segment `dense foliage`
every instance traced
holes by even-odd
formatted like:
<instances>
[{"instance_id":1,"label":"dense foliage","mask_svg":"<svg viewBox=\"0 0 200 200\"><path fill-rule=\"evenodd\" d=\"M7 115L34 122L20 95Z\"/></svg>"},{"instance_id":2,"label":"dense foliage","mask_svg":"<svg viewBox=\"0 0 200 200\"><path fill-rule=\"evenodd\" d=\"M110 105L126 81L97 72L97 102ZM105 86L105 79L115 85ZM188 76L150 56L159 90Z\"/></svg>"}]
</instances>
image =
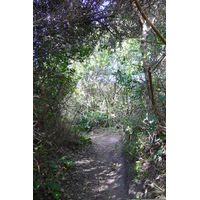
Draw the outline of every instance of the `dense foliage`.
<instances>
[{"instance_id":1,"label":"dense foliage","mask_svg":"<svg viewBox=\"0 0 200 200\"><path fill-rule=\"evenodd\" d=\"M157 0L153 1L145 0L116 1L108 0L81 0L77 1L71 0L62 1L42 0L34 0L33 5L34 9L33 20L33 59L34 67L33 72L34 130L34 185L35 195L46 188L52 191L54 199L60 199L59 189L55 181L57 176L46 178L45 170L41 173L40 164L45 169L47 163L53 170L58 167L53 159L50 163L47 156L52 154L45 148L50 144L54 143L57 148L63 141L67 145L74 145L74 143L92 143L87 134L95 127L122 127L124 131L124 152L133 162L132 168L135 174L135 181L145 192L145 197L152 198L165 195L166 132L165 127L166 98L165 39L166 35L165 10L165 0ZM73 164L61 155L60 162L68 169Z\"/></svg>"}]
</instances>

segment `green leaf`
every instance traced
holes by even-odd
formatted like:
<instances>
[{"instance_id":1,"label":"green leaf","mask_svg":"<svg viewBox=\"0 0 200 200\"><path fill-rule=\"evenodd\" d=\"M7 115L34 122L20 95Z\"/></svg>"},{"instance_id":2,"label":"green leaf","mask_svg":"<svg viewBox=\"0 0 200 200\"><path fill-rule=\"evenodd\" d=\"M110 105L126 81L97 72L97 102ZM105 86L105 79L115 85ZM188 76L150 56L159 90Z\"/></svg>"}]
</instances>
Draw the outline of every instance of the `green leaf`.
<instances>
[{"instance_id":1,"label":"green leaf","mask_svg":"<svg viewBox=\"0 0 200 200\"><path fill-rule=\"evenodd\" d=\"M58 200L59 199L61 195L59 191L58 190L55 190L54 189L53 194L54 199Z\"/></svg>"},{"instance_id":2,"label":"green leaf","mask_svg":"<svg viewBox=\"0 0 200 200\"><path fill-rule=\"evenodd\" d=\"M58 168L58 167L55 162L56 161L51 161L51 165L50 166L55 169Z\"/></svg>"},{"instance_id":3,"label":"green leaf","mask_svg":"<svg viewBox=\"0 0 200 200\"><path fill-rule=\"evenodd\" d=\"M64 156L59 159L62 161L66 161L66 156Z\"/></svg>"},{"instance_id":4,"label":"green leaf","mask_svg":"<svg viewBox=\"0 0 200 200\"><path fill-rule=\"evenodd\" d=\"M161 140L162 142L166 140L166 135L162 135L161 138Z\"/></svg>"},{"instance_id":5,"label":"green leaf","mask_svg":"<svg viewBox=\"0 0 200 200\"><path fill-rule=\"evenodd\" d=\"M46 98L44 98L44 101L47 103L49 103L49 100Z\"/></svg>"},{"instance_id":6,"label":"green leaf","mask_svg":"<svg viewBox=\"0 0 200 200\"><path fill-rule=\"evenodd\" d=\"M55 96L56 94L56 88L54 87L52 87L52 91Z\"/></svg>"},{"instance_id":7,"label":"green leaf","mask_svg":"<svg viewBox=\"0 0 200 200\"><path fill-rule=\"evenodd\" d=\"M158 150L154 155L153 160L155 160L158 155L162 155L162 151L160 150Z\"/></svg>"},{"instance_id":8,"label":"green leaf","mask_svg":"<svg viewBox=\"0 0 200 200\"><path fill-rule=\"evenodd\" d=\"M135 182L138 182L138 178L137 175L134 179Z\"/></svg>"},{"instance_id":9,"label":"green leaf","mask_svg":"<svg viewBox=\"0 0 200 200\"><path fill-rule=\"evenodd\" d=\"M162 151L160 150L158 150L157 153L157 155L162 155Z\"/></svg>"},{"instance_id":10,"label":"green leaf","mask_svg":"<svg viewBox=\"0 0 200 200\"><path fill-rule=\"evenodd\" d=\"M46 183L45 186L46 187L50 188L54 190L58 190L58 185L54 182L50 183Z\"/></svg>"},{"instance_id":11,"label":"green leaf","mask_svg":"<svg viewBox=\"0 0 200 200\"><path fill-rule=\"evenodd\" d=\"M138 193L136 196L136 199L139 199L140 197L140 195Z\"/></svg>"},{"instance_id":12,"label":"green leaf","mask_svg":"<svg viewBox=\"0 0 200 200\"><path fill-rule=\"evenodd\" d=\"M62 160L68 169L72 164L72 161L68 161L65 156L64 156L60 158L61 162Z\"/></svg>"},{"instance_id":13,"label":"green leaf","mask_svg":"<svg viewBox=\"0 0 200 200\"><path fill-rule=\"evenodd\" d=\"M38 181L34 181L33 186L34 190L37 190L39 188L40 184Z\"/></svg>"},{"instance_id":14,"label":"green leaf","mask_svg":"<svg viewBox=\"0 0 200 200\"><path fill-rule=\"evenodd\" d=\"M66 161L65 163L68 168L72 165L72 161Z\"/></svg>"},{"instance_id":15,"label":"green leaf","mask_svg":"<svg viewBox=\"0 0 200 200\"><path fill-rule=\"evenodd\" d=\"M88 144L92 144L92 141L90 140L89 139Z\"/></svg>"}]
</instances>

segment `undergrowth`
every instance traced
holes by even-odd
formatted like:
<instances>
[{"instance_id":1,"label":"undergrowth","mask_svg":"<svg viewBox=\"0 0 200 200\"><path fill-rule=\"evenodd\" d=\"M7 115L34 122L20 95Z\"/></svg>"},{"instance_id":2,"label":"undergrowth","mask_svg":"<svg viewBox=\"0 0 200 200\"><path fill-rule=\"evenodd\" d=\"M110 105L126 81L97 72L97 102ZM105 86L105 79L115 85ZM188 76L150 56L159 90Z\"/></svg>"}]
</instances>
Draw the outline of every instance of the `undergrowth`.
<instances>
[{"instance_id":1,"label":"undergrowth","mask_svg":"<svg viewBox=\"0 0 200 200\"><path fill-rule=\"evenodd\" d=\"M135 197L146 198L165 198L166 194L166 136L166 132L165 127L161 125L156 116L151 115L140 123L138 121L136 125L131 127L127 126L125 130L125 138L123 147L124 153L129 159L131 164L131 168L134 174L134 178L133 182L137 187L139 193Z\"/></svg>"},{"instance_id":2,"label":"undergrowth","mask_svg":"<svg viewBox=\"0 0 200 200\"><path fill-rule=\"evenodd\" d=\"M87 132L87 133L91 131L93 127L95 127L106 126L110 124L108 121L108 115L104 113L98 112L100 111L95 111L91 112L87 111L89 112L84 112L78 119L77 117L77 122L72 128L72 129L74 133L81 132Z\"/></svg>"},{"instance_id":3,"label":"undergrowth","mask_svg":"<svg viewBox=\"0 0 200 200\"><path fill-rule=\"evenodd\" d=\"M63 124L60 128L53 132L43 133L38 130L34 130L34 138L38 138L34 140L33 153L33 195L35 200L42 199L53 199L57 200L66 198L66 193L64 189L63 190L63 185L65 185L66 177L68 177L71 170L75 170L76 166L75 160L73 162L73 156L69 154L77 149L81 148L82 145L88 145L92 143L91 140L86 133L76 133L70 132Z\"/></svg>"}]
</instances>

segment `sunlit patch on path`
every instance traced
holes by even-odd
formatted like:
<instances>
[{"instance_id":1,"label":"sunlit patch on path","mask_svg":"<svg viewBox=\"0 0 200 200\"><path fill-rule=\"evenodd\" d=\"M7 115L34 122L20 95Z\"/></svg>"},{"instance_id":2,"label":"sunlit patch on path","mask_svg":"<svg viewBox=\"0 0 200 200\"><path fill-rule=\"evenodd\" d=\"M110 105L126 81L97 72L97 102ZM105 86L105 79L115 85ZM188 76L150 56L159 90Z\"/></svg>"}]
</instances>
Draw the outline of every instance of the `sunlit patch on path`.
<instances>
[{"instance_id":1,"label":"sunlit patch on path","mask_svg":"<svg viewBox=\"0 0 200 200\"><path fill-rule=\"evenodd\" d=\"M113 199L120 200L127 199L128 188L126 186L126 177L125 173L126 171L124 165L124 159L122 153L122 131L115 132L111 130L107 129L99 129L91 132L90 136L92 140L92 148L94 152L95 150L96 156L96 162L92 163L97 167L90 173L93 173L96 181L92 188L92 195L91 199Z\"/></svg>"}]
</instances>

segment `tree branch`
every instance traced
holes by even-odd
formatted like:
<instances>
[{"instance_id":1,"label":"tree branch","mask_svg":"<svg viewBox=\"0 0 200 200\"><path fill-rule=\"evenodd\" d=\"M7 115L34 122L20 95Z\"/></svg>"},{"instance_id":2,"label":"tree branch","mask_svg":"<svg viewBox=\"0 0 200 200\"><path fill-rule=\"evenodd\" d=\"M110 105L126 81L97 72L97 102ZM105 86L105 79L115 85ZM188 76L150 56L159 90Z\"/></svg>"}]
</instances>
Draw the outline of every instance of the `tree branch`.
<instances>
[{"instance_id":1,"label":"tree branch","mask_svg":"<svg viewBox=\"0 0 200 200\"><path fill-rule=\"evenodd\" d=\"M159 37L166 46L166 40L158 30L148 18L142 9L138 1L139 0L134 0L138 9L143 17L149 24Z\"/></svg>"},{"instance_id":2,"label":"tree branch","mask_svg":"<svg viewBox=\"0 0 200 200\"><path fill-rule=\"evenodd\" d=\"M164 53L156 64L155 67L150 70L151 73L155 71L154 70L158 67L165 57L166 55L166 53Z\"/></svg>"}]
</instances>

